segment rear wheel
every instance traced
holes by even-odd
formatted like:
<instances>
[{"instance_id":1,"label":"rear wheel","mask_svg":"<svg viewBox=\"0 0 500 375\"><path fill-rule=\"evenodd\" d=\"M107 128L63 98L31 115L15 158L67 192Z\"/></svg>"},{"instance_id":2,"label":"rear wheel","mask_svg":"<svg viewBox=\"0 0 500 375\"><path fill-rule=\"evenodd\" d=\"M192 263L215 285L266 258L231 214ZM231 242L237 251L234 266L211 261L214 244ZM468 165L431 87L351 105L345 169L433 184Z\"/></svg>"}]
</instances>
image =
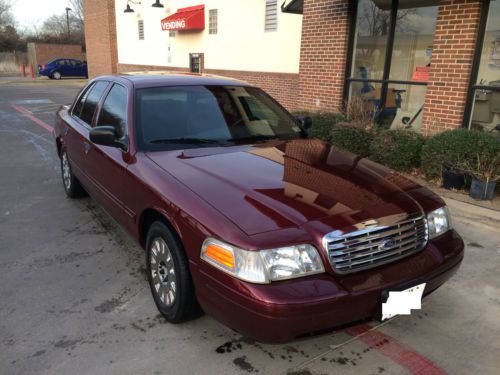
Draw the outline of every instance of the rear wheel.
<instances>
[{"instance_id":1,"label":"rear wheel","mask_svg":"<svg viewBox=\"0 0 500 375\"><path fill-rule=\"evenodd\" d=\"M171 231L164 223L157 221L152 224L148 232L146 244L146 257L147 273L148 279L155 303L161 314L171 323L179 323L194 317L199 311L195 296L187 259L181 244Z\"/></svg>"},{"instance_id":2,"label":"rear wheel","mask_svg":"<svg viewBox=\"0 0 500 375\"><path fill-rule=\"evenodd\" d=\"M62 151L61 158L61 173L64 187L66 194L69 198L77 198L85 195L85 191L82 187L77 179L72 172L70 163L66 151Z\"/></svg>"},{"instance_id":3,"label":"rear wheel","mask_svg":"<svg viewBox=\"0 0 500 375\"><path fill-rule=\"evenodd\" d=\"M57 72L52 73L52 77L57 80L61 79L62 76L60 72L56 71Z\"/></svg>"}]
</instances>

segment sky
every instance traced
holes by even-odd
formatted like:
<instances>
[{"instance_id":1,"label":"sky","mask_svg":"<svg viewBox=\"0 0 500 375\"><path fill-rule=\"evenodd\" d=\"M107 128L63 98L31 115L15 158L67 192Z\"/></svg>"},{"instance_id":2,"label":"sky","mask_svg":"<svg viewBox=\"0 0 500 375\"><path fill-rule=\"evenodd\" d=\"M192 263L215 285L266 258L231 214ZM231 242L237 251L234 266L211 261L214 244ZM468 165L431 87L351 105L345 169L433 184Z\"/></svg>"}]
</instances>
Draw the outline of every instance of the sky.
<instances>
[{"instance_id":1,"label":"sky","mask_svg":"<svg viewBox=\"0 0 500 375\"><path fill-rule=\"evenodd\" d=\"M40 26L46 18L54 14L61 14L65 13L65 8L69 5L67 0L12 0L12 13L19 27L25 29L25 28L29 29L33 25Z\"/></svg>"}]
</instances>

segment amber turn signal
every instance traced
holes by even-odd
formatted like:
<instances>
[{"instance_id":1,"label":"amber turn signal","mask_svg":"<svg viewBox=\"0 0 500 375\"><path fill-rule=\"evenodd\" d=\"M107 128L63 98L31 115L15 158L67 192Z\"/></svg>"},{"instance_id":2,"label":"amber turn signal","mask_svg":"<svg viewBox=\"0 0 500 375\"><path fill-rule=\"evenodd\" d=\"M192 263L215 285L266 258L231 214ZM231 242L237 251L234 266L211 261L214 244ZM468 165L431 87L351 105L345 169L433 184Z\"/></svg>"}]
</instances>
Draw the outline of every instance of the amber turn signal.
<instances>
[{"instance_id":1,"label":"amber turn signal","mask_svg":"<svg viewBox=\"0 0 500 375\"><path fill-rule=\"evenodd\" d=\"M205 256L211 259L217 263L231 269L234 269L234 254L229 250L214 244L211 244L206 247L205 252Z\"/></svg>"}]
</instances>

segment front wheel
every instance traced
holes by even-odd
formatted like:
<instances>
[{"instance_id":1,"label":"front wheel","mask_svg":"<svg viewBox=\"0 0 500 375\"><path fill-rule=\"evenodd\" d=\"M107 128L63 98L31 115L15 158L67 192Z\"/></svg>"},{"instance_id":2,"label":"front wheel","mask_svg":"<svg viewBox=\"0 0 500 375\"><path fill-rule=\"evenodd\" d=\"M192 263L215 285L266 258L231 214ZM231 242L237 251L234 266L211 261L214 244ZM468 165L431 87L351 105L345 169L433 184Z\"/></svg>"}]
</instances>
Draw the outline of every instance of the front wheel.
<instances>
[{"instance_id":1,"label":"front wheel","mask_svg":"<svg viewBox=\"0 0 500 375\"><path fill-rule=\"evenodd\" d=\"M187 320L195 316L199 311L195 296L187 259L181 244L171 231L164 223L158 221L152 224L148 232L146 244L146 255L147 275L153 297L156 305L160 313L164 316L166 320L172 323L179 323Z\"/></svg>"},{"instance_id":2,"label":"front wheel","mask_svg":"<svg viewBox=\"0 0 500 375\"><path fill-rule=\"evenodd\" d=\"M60 72L57 71L53 73L52 76L54 79L59 80L60 80L62 76Z\"/></svg>"},{"instance_id":3,"label":"front wheel","mask_svg":"<svg viewBox=\"0 0 500 375\"><path fill-rule=\"evenodd\" d=\"M67 153L64 150L61 155L60 164L61 168L61 172L63 183L66 194L69 198L76 198L86 195L84 190L77 179L72 172L71 167Z\"/></svg>"}]
</instances>

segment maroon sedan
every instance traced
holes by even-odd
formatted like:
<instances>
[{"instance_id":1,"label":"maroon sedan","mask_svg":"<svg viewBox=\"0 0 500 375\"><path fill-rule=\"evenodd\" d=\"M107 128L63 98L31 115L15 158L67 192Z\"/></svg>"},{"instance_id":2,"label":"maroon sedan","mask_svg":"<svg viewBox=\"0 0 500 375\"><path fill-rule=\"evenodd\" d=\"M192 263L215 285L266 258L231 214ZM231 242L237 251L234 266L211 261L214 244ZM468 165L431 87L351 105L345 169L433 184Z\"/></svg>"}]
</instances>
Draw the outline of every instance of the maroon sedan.
<instances>
[{"instance_id":1,"label":"maroon sedan","mask_svg":"<svg viewBox=\"0 0 500 375\"><path fill-rule=\"evenodd\" d=\"M72 105L62 108L57 115L55 134L65 191L72 198L87 192L107 210L145 249L149 283L156 306L169 322L177 323L192 317L199 307L238 332L262 341L283 341L305 334L372 317L384 319L419 308L422 297L434 291L455 273L463 258L463 242L451 226L450 218L444 202L429 190L380 165L306 136L309 118L295 118L261 89L234 80L205 77L175 76L124 76L120 77L101 77L90 82L80 93Z\"/></svg>"}]
</instances>

